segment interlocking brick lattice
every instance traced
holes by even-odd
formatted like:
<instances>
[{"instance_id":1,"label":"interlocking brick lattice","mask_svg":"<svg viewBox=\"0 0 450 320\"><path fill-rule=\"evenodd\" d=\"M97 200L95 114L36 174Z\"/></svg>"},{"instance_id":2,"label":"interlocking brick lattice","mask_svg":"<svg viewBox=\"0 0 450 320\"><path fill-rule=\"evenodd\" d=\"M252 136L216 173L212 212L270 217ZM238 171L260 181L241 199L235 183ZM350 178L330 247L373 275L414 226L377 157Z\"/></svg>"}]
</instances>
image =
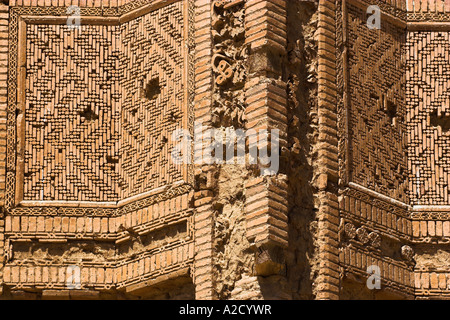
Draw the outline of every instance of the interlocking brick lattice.
<instances>
[{"instance_id":1,"label":"interlocking brick lattice","mask_svg":"<svg viewBox=\"0 0 450 320\"><path fill-rule=\"evenodd\" d=\"M115 26L85 26L81 32L77 29L73 30L57 25L29 25L27 27L26 140L24 184L24 200L69 200L116 201L119 197L118 183L119 179L118 168L110 163L119 153L120 94L116 85L121 75L118 58L120 53L113 43L120 41L120 34Z\"/></svg>"},{"instance_id":2,"label":"interlocking brick lattice","mask_svg":"<svg viewBox=\"0 0 450 320\"><path fill-rule=\"evenodd\" d=\"M402 43L404 43L405 35L402 29L384 21L381 32L374 32L366 26L366 12L349 4L348 9L349 19L348 24L350 107L349 114L350 139L351 181L401 201L407 202L407 194L406 137L406 127L403 120L406 115L404 92L403 60Z\"/></svg>"},{"instance_id":3,"label":"interlocking brick lattice","mask_svg":"<svg viewBox=\"0 0 450 320\"><path fill-rule=\"evenodd\" d=\"M408 83L406 92L408 108L408 116L407 120L409 136L409 163L411 175L409 188L411 195L411 204L422 205L449 205L450 156L450 61L449 55L450 49L450 32L409 32L407 42L407 71L406 75Z\"/></svg>"},{"instance_id":4,"label":"interlocking brick lattice","mask_svg":"<svg viewBox=\"0 0 450 320\"><path fill-rule=\"evenodd\" d=\"M164 10L157 10L118 26L83 26L81 30L73 30L57 25L27 25L26 125L25 144L24 200L118 201L183 179L183 166L175 166L170 160L170 153L172 149L171 134L175 129L182 127L186 100L184 84L184 35L182 1L167 6Z\"/></svg>"},{"instance_id":5,"label":"interlocking brick lattice","mask_svg":"<svg viewBox=\"0 0 450 320\"><path fill-rule=\"evenodd\" d=\"M170 158L174 144L169 142L173 131L181 127L184 116L185 99L184 76L184 37L182 1L167 7L164 11L157 11L131 21L121 27L123 54L120 63L123 68L123 77L120 83L122 95L121 158L120 164L121 170L121 187L122 199L141 193L149 191L157 187L182 180L182 166L174 165Z\"/></svg>"}]
</instances>

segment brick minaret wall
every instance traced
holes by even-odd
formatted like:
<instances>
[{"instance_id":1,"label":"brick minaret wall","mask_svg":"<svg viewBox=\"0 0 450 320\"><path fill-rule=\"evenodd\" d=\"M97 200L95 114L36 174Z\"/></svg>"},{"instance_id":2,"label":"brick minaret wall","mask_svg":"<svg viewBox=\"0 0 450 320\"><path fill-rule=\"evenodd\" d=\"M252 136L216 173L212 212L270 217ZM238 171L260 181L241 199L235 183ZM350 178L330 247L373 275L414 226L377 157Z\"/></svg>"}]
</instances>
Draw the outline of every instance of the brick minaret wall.
<instances>
[{"instance_id":1,"label":"brick minaret wall","mask_svg":"<svg viewBox=\"0 0 450 320\"><path fill-rule=\"evenodd\" d=\"M192 2L170 1L163 7L146 2L56 1L10 1L9 23L8 100L7 142L8 146L8 193L2 239L5 257L2 281L9 294L30 298L60 298L138 296L155 294L148 291L149 284L156 286L173 281L184 286L189 285L195 251L192 202L193 196L191 167L173 167L168 174L154 174L153 183L167 185L159 191L134 174L145 166L148 173L153 160L144 162L145 152L139 151L139 161L132 157L138 149L148 149L152 128L139 126L139 121L147 122L156 121L162 130L151 148L159 144L159 151L152 150L151 155L162 155L161 161L166 161L164 144L171 144L169 122L178 123L193 130L193 92L186 90L193 87L193 24L187 17L194 17ZM51 200L52 188L44 188L44 200L22 188L21 175L27 179L21 160L25 149L36 146L32 140L44 136L42 143L48 146L52 144L49 133L43 129L40 134L30 135L29 130L41 130L42 126L29 124L40 119L42 110L37 111L29 104L35 92L38 96L46 90L41 81L54 77L69 59L77 60L77 55L63 54L74 49L96 44L79 35L75 47L72 42L77 33L70 34L57 45L58 37L42 42L34 40L59 32L58 26L49 25L46 19L27 20L24 15L54 15L55 24L66 25L66 5L80 5L82 21L85 16L93 15L100 19L95 26L89 26L87 33L100 29L94 42L103 36L103 45L109 46L109 50L90 50L86 60L98 65L88 67L89 88L82 85L85 99L96 97L92 117L84 111L71 115L81 121L75 120L67 126L68 130L94 125L96 120L109 121L108 115L115 101L123 99L121 115L130 120L136 112L141 120L126 124L136 140L126 139L131 143L122 157L115 150L105 158L97 152L114 137L121 129L122 137L127 135L126 126L115 126L116 133L111 133L110 124L86 134L97 141L80 148L92 148L90 156L97 155L99 161L110 164L103 167L96 162L91 167L97 174L100 170L115 171L120 165L132 168L121 187L134 186L121 195L126 198L116 202L102 203L104 188L97 189L97 196L80 196L74 199L81 202L74 206L64 201L71 199L60 195L56 201ZM20 248L23 243L30 246L51 249L65 244L67 248L89 243L104 251L91 259L71 258L44 263L32 255L24 259L36 263L23 263ZM145 24L152 29L152 16L159 21L152 32L161 33L165 36L155 37L159 53L150 55L148 46L117 46L113 43L121 38L136 39L143 35L137 32ZM109 55L106 60L110 62L120 56L124 64L140 53L140 57L126 70L135 75L133 79L120 68L112 68L97 55ZM77 100L77 91L57 86L53 88L60 96L66 94L67 111L73 110L72 102ZM79 88L86 64L81 63L72 69L70 88ZM71 267L79 268L80 282L78 290L70 291L67 287ZM171 229L180 235L160 245L147 241L162 232L169 234ZM144 247L138 255L131 255L128 247L133 241L132 233L138 237ZM50 117L61 104L49 104L44 106L50 114L48 121L57 129L58 118ZM23 69L37 67L36 81L29 81ZM186 89L171 97L171 104L165 97L172 86ZM155 76L160 79L160 87L153 94L147 93ZM149 111L159 100L166 105L159 115ZM24 161L34 160L34 169L40 161L33 150ZM108 95L100 94L100 84L109 72L110 76L101 86L103 90L110 90ZM169 56L178 63L164 66L162 60ZM107 252L115 247L121 254L109 256ZM62 157L53 158L54 154L45 161L57 163ZM35 288L37 293L29 294L21 289ZM44 59L46 54L53 53L56 60ZM95 173L77 175L83 176L95 180ZM144 63L157 56L160 63ZM62 145L60 154L79 151L67 150ZM136 24L135 17L146 16ZM76 180L75 185L82 186L82 179ZM46 214L47 210L60 213L52 215ZM139 79L145 83L130 85ZM49 101L37 98L37 104ZM172 120L163 120L172 112ZM126 104L131 104L134 110L126 109ZM109 188L119 187L109 181ZM156 170L170 167L157 165ZM178 79L173 82L171 77L176 74ZM122 85L122 96L117 92ZM95 112L98 106L105 109ZM43 174L49 171L44 165ZM184 181L174 182L183 176ZM25 90L33 85L35 90ZM119 50L127 50L122 56ZM81 248L81 256L87 253ZM30 51L23 52L27 45ZM116 49L116 56L110 53ZM190 38L190 46L185 46ZM144 133L144 139L138 139ZM72 179L70 174L65 178Z\"/></svg>"},{"instance_id":2,"label":"brick minaret wall","mask_svg":"<svg viewBox=\"0 0 450 320\"><path fill-rule=\"evenodd\" d=\"M450 296L450 253L445 246L450 241L448 132L450 120L448 106L450 2L446 0L307 0L304 8L318 9L306 28L316 28L307 38L318 46L309 58L295 60L295 54L308 52L302 45L304 30L294 30L290 20L302 16L288 13L289 0L215 1L211 0L155 1L107 0L12 0L0 7L0 279L3 298L190 298L203 299L236 298L249 299L305 297L313 299L441 298ZM167 158L173 141L167 136L176 124L201 137L211 130L238 126L238 130L280 130L280 170L273 176L261 176L261 164L237 168L217 163L170 166ZM82 126L88 136L98 135L96 143L80 146L87 158L75 175L69 166L59 174L76 182L51 184L55 177L39 159L54 167L62 157L68 162L81 156L66 156L48 151L54 139L46 127L46 108L55 113L60 104L45 104L53 89L62 95L82 80L74 78L82 68L87 68L87 83L92 85L94 107L67 114L68 128ZM297 212L290 193L298 184L285 168L304 145L303 155L313 161L309 188L298 187L310 203ZM57 34L67 20L66 7L77 4L92 38L63 33L60 46ZM44 81L56 81L51 71L88 52L88 58L73 70L66 89L56 85L47 92ZM305 103L296 101L299 75L317 83L317 95ZM368 5L378 5L381 10L381 30L371 30L366 25ZM380 267L382 289L371 291L366 287L367 267ZM80 267L81 289L68 290L68 267ZM289 135L296 124L312 131L311 144ZM291 106L310 109L311 121L293 121ZM308 243L304 248L293 248L292 230ZM311 61L310 70L290 71L285 65L298 67L299 62ZM103 59L93 50L75 52L75 46L99 46ZM191 157L208 148L206 143L196 144ZM81 187L101 179L97 190ZM227 72L225 81L217 63L220 59ZM64 193L66 188L82 188L79 193ZM162 59L156 63L144 63L156 55ZM116 61L120 67L111 68L105 61ZM85 121L98 126L91 132ZM311 213L311 220L295 214ZM290 270L303 270L293 277ZM149 84L158 77L158 86ZM103 162L88 158L93 154ZM45 262L39 252L47 252Z\"/></svg>"},{"instance_id":3,"label":"brick minaret wall","mask_svg":"<svg viewBox=\"0 0 450 320\"><path fill-rule=\"evenodd\" d=\"M338 115L342 115L340 144L341 170L341 181L349 180L348 184L341 184L340 211L341 218L340 235L341 250L340 264L344 271L341 298L348 298L351 290L347 278L348 274L358 278L371 263L380 267L382 274L382 281L389 290L405 297L427 298L431 296L447 296L448 267L439 262L439 254L430 242L438 244L448 241L446 174L446 156L442 149L445 144L445 105L440 102L446 95L446 90L432 84L446 82L445 72L437 71L433 74L428 67L436 64L436 70L444 70L448 64L442 44L449 29L445 27L448 19L449 1L380 1L376 2L345 0L336 19L338 27L341 20L343 38L337 42L344 44L345 48L339 55L338 79L342 80L343 97L338 96ZM364 27L367 6L377 4L382 9L381 30L373 32ZM362 166L358 164L380 139L374 136L364 142L360 140L375 134L381 127L390 139L374 154ZM394 255L383 249L379 255L357 247L359 241L373 247L389 243L392 248L398 247ZM376 67L369 61L371 56L378 56L377 62L388 57L389 61L382 62ZM380 112L375 121L369 119L382 110L391 118L388 125ZM380 79L364 93L366 85L375 79ZM386 161L376 157L383 155L390 147ZM356 240L355 245L346 245L350 239ZM364 47L368 40L374 45L369 48ZM379 109L373 107L380 96ZM374 165L373 173L365 170ZM383 81L389 81L390 87L385 87ZM364 72L371 72L364 81ZM428 94L424 87L433 88ZM365 50L370 50L370 55L364 54ZM385 192L394 185L392 192ZM377 41L383 41L384 49ZM375 99L373 103L363 102ZM354 95L357 87L358 97Z\"/></svg>"}]
</instances>

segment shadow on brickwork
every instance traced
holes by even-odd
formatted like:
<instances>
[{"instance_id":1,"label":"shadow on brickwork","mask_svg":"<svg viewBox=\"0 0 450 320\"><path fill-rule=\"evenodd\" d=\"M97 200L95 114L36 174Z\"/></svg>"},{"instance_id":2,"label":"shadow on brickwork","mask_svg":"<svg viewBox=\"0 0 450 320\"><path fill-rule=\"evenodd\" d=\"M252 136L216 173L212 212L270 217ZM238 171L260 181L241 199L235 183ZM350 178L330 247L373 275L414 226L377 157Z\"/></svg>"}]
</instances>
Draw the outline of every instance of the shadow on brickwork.
<instances>
[{"instance_id":1,"label":"shadow on brickwork","mask_svg":"<svg viewBox=\"0 0 450 320\"><path fill-rule=\"evenodd\" d=\"M317 226L316 218L315 199L316 190L312 183L315 171L314 164L317 159L316 145L318 133L317 100L317 46L313 36L317 26L317 4L313 2L288 1L287 11L288 15L288 50L284 65L283 80L288 82L288 144L287 157L283 157L281 170L289 176L289 246L285 253L286 259L286 279L293 299L313 299L313 283L316 276L319 261L315 256L315 230ZM262 291L270 295L270 291L263 288L271 288L261 281Z\"/></svg>"}]
</instances>

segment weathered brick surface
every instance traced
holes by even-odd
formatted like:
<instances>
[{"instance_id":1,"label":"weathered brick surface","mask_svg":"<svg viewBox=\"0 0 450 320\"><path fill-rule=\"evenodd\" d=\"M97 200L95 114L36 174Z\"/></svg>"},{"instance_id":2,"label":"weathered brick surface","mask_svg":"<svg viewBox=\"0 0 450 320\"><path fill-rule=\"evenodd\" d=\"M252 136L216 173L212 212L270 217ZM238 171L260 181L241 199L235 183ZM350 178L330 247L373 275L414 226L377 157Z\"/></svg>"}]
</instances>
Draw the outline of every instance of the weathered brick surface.
<instances>
[{"instance_id":1,"label":"weathered brick surface","mask_svg":"<svg viewBox=\"0 0 450 320\"><path fill-rule=\"evenodd\" d=\"M1 248L5 250L3 283L13 290L31 288L43 290L47 297L64 295L70 267L80 268L81 289L109 292L116 289L129 291L140 283L158 278L161 273L171 275L192 266L194 259L193 224L191 203L194 195L188 182L191 178L190 167L167 165L171 150L171 133L177 128L192 127L191 118L192 94L187 94L187 88L194 80L184 73L194 67L185 45L193 34L188 13L190 2L170 1L163 6L152 6L153 2L93 1L54 2L40 1L10 1L10 9L1 7L1 17L6 29L1 39L8 39L9 24L9 52L0 50L6 56L0 62L5 74L4 83L4 125L9 131L0 137L9 156L0 161L8 162L8 181L0 181L2 207L7 207L6 219L1 221ZM52 249L61 246L76 247L93 243L101 252L93 253L89 259L84 249L80 249L81 259L51 255L51 262L44 263L32 254L21 256L19 246L26 245ZM81 15L97 15L101 22L93 25L83 25L83 32L65 28L65 18L58 18L70 4L81 6ZM52 15L60 24L51 24L45 19L19 23L18 16L23 14ZM146 241L173 228L178 235L158 244ZM137 236L143 242L143 248L133 253L128 249ZM122 21L123 14L143 6L143 10ZM142 32L145 28L152 36L148 42ZM6 184L10 195L5 203ZM112 25L101 18L108 15ZM16 151L15 133L17 129L18 134ZM19 64L19 73L13 72Z\"/></svg>"},{"instance_id":2,"label":"weathered brick surface","mask_svg":"<svg viewBox=\"0 0 450 320\"><path fill-rule=\"evenodd\" d=\"M84 1L13 0L0 7L0 225L0 283L18 298L96 299L117 290L132 297L163 282L187 277L196 299L238 298L251 299L305 297L319 299L354 298L351 286L365 290L368 266L380 267L383 294L406 298L450 297L450 253L442 246L450 242L447 151L449 123L447 84L450 2L439 0L314 0L302 2L318 10L304 30L293 30L286 0ZM211 128L231 128L280 131L280 173L262 177L260 164L242 166L242 176L222 164L173 165L170 161L173 129L184 128L197 136L207 135ZM82 11L83 32L65 29L66 6L77 5ZM370 30L366 24L368 5L378 5L382 11L381 30ZM305 177L285 175L291 161L305 169ZM79 273L81 287L74 291L67 287L71 272ZM193 159L208 148L207 141L191 150ZM304 241L297 249L290 233L294 229ZM303 48L303 33L318 46ZM304 131L305 142L289 135ZM299 82L312 84L310 89L297 89ZM297 75L285 66L301 66ZM298 212L308 212L312 217L297 217ZM44 15L44 19L18 17ZM302 197L293 201L291 191ZM289 274L302 269L302 275ZM309 119L297 119L302 113ZM235 274L226 274L228 266ZM58 254L56 248L68 249Z\"/></svg>"},{"instance_id":3,"label":"weathered brick surface","mask_svg":"<svg viewBox=\"0 0 450 320\"><path fill-rule=\"evenodd\" d=\"M7 52L8 46L8 31L6 30L0 32L0 70L2 71L0 74L0 207L4 207L5 203L6 181L6 166L7 124L7 76L8 56ZM4 249L5 245L5 238L4 234L5 230L5 224L4 215L2 212L0 215L0 284L4 282L2 275L3 273L2 267L5 259L5 253ZM9 17L8 11L8 7L4 5L0 5L0 23L2 26L6 25Z\"/></svg>"},{"instance_id":4,"label":"weathered brick surface","mask_svg":"<svg viewBox=\"0 0 450 320\"><path fill-rule=\"evenodd\" d=\"M442 82L445 87L446 74L443 70L448 63L444 53L445 33L431 31L441 22L448 20L448 4L444 1L378 1L374 3L350 0L342 3L338 15L342 20L342 37L337 33L339 41L349 46L338 54L343 59L338 70L338 78L345 92L341 101L345 114L340 119L342 161L340 165L341 181L351 181L345 184L339 200L339 210L341 215L340 232L341 252L339 262L346 272L363 275L367 267L365 259L379 257L383 260L373 263L382 269L382 283L408 297L447 296L448 288L444 286L446 268L440 262L438 255L422 256L424 250L433 250L432 243L448 243L446 204L446 156L442 148L445 138L445 105L438 102L445 97L445 89L439 87ZM372 33L365 25L367 6L375 3L382 9L381 30ZM380 256L367 251L365 247L382 248L384 242L399 245L397 256L381 249ZM363 248L351 249L347 245L348 241L364 244ZM428 243L428 249L415 248L414 243ZM388 116L379 116L384 111Z\"/></svg>"},{"instance_id":5,"label":"weathered brick surface","mask_svg":"<svg viewBox=\"0 0 450 320\"><path fill-rule=\"evenodd\" d=\"M318 214L318 232L317 236L320 242L318 256L323 257L324 267L319 269L319 274L316 280L317 299L336 299L339 293L338 272L338 252L335 247L338 240L337 229L339 222L338 197L334 194L326 191L332 183L336 183L338 179L338 160L336 156L338 152L337 138L336 79L336 5L331 1L319 1L318 10L319 14L318 33L318 56L319 60L318 73L318 100L319 142L318 160L320 168L318 186L320 190L318 197L320 202ZM330 251L331 246L336 249Z\"/></svg>"}]
</instances>

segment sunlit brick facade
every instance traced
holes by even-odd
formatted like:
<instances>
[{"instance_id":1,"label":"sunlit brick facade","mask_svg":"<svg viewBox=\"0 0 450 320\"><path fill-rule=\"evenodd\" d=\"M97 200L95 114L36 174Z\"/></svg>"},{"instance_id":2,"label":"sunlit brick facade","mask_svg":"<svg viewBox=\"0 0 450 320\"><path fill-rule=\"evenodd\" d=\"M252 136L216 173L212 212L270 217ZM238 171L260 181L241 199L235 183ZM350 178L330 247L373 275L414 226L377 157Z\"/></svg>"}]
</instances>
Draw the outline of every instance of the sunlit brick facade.
<instances>
[{"instance_id":1,"label":"sunlit brick facade","mask_svg":"<svg viewBox=\"0 0 450 320\"><path fill-rule=\"evenodd\" d=\"M115 0L101 1L13 0L0 3L0 291L3 299L440 299L450 297L450 201L449 197L450 161L450 2L438 0L407 1L369 0ZM276 173L264 175L264 163L199 163L195 157L209 146L196 143L184 164L174 162L172 152L179 142L172 132L182 129L194 136L205 135L211 128L224 131L228 128L253 132L279 130L279 167ZM379 29L367 25L374 12L368 9L372 4L380 9ZM380 272L380 288L368 285L373 267Z\"/></svg>"}]
</instances>

